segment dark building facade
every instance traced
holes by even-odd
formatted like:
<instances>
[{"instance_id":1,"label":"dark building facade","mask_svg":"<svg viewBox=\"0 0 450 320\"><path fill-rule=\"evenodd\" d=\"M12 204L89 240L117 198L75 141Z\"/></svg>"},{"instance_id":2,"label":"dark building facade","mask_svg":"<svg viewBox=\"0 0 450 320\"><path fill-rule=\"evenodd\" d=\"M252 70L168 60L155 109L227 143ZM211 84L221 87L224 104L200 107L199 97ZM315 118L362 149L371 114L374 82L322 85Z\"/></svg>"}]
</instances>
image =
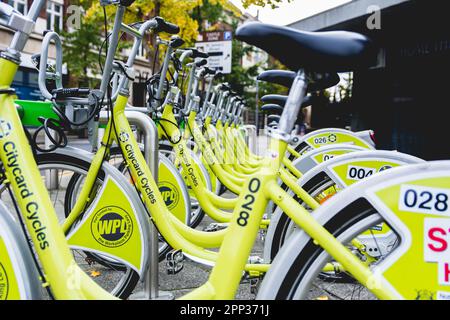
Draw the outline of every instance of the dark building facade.
<instances>
[{"instance_id":1,"label":"dark building facade","mask_svg":"<svg viewBox=\"0 0 450 320\"><path fill-rule=\"evenodd\" d=\"M428 160L450 158L450 134L446 133L450 125L450 118L448 110L450 106L450 22L448 1L435 1L431 0L413 1L396 0L376 1L357 0L293 24L289 26L302 30L346 30L360 32L372 38L380 49L377 62L369 70L357 70L354 74L352 99L350 105L345 105L339 118L350 118L352 130L375 129L378 149L397 150L418 156ZM367 22L369 17L368 8L375 5L380 8L380 29L368 29ZM334 113L340 106L333 106Z\"/></svg>"}]
</instances>

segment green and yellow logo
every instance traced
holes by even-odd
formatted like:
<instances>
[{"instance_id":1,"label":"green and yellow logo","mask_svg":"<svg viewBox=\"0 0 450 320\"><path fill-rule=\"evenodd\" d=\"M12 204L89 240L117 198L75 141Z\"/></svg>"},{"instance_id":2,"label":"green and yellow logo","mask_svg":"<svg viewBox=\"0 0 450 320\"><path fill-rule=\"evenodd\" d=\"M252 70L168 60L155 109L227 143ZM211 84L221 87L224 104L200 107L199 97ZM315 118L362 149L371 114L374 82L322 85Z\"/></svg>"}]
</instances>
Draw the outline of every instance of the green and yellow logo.
<instances>
[{"instance_id":1,"label":"green and yellow logo","mask_svg":"<svg viewBox=\"0 0 450 320\"><path fill-rule=\"evenodd\" d=\"M91 232L95 240L102 245L108 247L119 247L126 243L131 237L133 230L133 225L131 217L126 211L119 207L115 206L108 206L101 209L95 213L91 222Z\"/></svg>"},{"instance_id":2,"label":"green and yellow logo","mask_svg":"<svg viewBox=\"0 0 450 320\"><path fill-rule=\"evenodd\" d=\"M7 274L5 269L1 263L0 264L0 300L6 300L8 296L9 288L9 284Z\"/></svg>"},{"instance_id":3,"label":"green and yellow logo","mask_svg":"<svg viewBox=\"0 0 450 320\"><path fill-rule=\"evenodd\" d=\"M159 190L164 200L166 205L168 208L170 210L176 207L179 201L179 194L177 188L172 184L166 181L163 181L158 183L159 187Z\"/></svg>"}]
</instances>

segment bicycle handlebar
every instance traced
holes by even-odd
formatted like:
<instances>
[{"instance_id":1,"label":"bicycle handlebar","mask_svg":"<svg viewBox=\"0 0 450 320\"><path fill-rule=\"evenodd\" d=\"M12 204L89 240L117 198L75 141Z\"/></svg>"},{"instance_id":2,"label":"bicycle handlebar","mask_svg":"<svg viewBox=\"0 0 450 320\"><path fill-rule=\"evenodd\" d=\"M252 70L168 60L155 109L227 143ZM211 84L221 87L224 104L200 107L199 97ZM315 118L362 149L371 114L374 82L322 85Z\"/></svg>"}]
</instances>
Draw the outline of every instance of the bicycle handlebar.
<instances>
[{"instance_id":1,"label":"bicycle handlebar","mask_svg":"<svg viewBox=\"0 0 450 320\"><path fill-rule=\"evenodd\" d=\"M216 71L215 70L208 67L205 67L204 70L205 74L210 75L216 75Z\"/></svg>"},{"instance_id":2,"label":"bicycle handlebar","mask_svg":"<svg viewBox=\"0 0 450 320\"><path fill-rule=\"evenodd\" d=\"M44 0L35 0L32 4L26 16L21 13L8 4L0 2L0 25L5 27L9 29L26 35L30 35L34 27L35 22L39 13L38 11L43 6ZM19 42L17 38L11 43ZM19 52L23 48L17 48ZM21 44L25 45L23 39ZM17 36L15 34L15 39Z\"/></svg>"},{"instance_id":3,"label":"bicycle handlebar","mask_svg":"<svg viewBox=\"0 0 450 320\"><path fill-rule=\"evenodd\" d=\"M219 88L219 90L226 91L231 91L231 87L226 83L222 83Z\"/></svg>"},{"instance_id":4,"label":"bicycle handlebar","mask_svg":"<svg viewBox=\"0 0 450 320\"><path fill-rule=\"evenodd\" d=\"M170 42L169 41L169 46L173 48L177 48L183 45L184 44L184 40L177 36L172 36Z\"/></svg>"},{"instance_id":5,"label":"bicycle handlebar","mask_svg":"<svg viewBox=\"0 0 450 320\"><path fill-rule=\"evenodd\" d=\"M123 6L128 7L132 5L135 1L136 0L120 0L120 5Z\"/></svg>"},{"instance_id":6,"label":"bicycle handlebar","mask_svg":"<svg viewBox=\"0 0 450 320\"><path fill-rule=\"evenodd\" d=\"M205 52L200 51L196 49L193 48L188 50L192 50L192 54L191 56L193 59L198 58L208 58L209 56L209 54Z\"/></svg>"},{"instance_id":7,"label":"bicycle handlebar","mask_svg":"<svg viewBox=\"0 0 450 320\"><path fill-rule=\"evenodd\" d=\"M198 67L200 67L206 65L208 61L206 59L202 59L202 60L195 62L195 66Z\"/></svg>"},{"instance_id":8,"label":"bicycle handlebar","mask_svg":"<svg viewBox=\"0 0 450 320\"><path fill-rule=\"evenodd\" d=\"M155 19L157 23L157 27L153 30L158 33L161 32L165 32L171 34L176 34L180 32L180 27L172 23L165 21L162 17L156 16L158 17L154 17L154 21Z\"/></svg>"}]
</instances>

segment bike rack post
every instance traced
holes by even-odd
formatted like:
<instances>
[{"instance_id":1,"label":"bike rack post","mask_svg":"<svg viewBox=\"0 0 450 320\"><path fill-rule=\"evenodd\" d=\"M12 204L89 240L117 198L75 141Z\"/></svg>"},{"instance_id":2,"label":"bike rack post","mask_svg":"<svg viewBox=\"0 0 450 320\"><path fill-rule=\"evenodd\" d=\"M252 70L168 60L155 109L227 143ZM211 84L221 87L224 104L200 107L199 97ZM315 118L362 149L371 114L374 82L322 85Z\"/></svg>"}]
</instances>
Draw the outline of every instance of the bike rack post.
<instances>
[{"instance_id":1,"label":"bike rack post","mask_svg":"<svg viewBox=\"0 0 450 320\"><path fill-rule=\"evenodd\" d=\"M248 144L250 151L255 154L257 153L257 143L256 126L252 125L244 125L242 127L246 134L246 141Z\"/></svg>"},{"instance_id":2,"label":"bike rack post","mask_svg":"<svg viewBox=\"0 0 450 320\"><path fill-rule=\"evenodd\" d=\"M49 190L53 190L57 189L59 185L58 176L58 170L56 169L51 169L49 170L45 170L45 180L46 188ZM48 149L53 144L49 138L46 134L44 134L45 138L44 142L45 148L46 149ZM54 130L50 129L49 131L52 136L52 138L56 139L57 138L55 133Z\"/></svg>"},{"instance_id":3,"label":"bike rack post","mask_svg":"<svg viewBox=\"0 0 450 320\"><path fill-rule=\"evenodd\" d=\"M134 125L142 132L144 148L144 156L151 172L156 182L158 181L159 151L158 131L156 126L152 119L144 113L136 111L131 111L125 110L126 116L132 126ZM149 265L144 280L144 287L142 291L134 293L129 297L132 299L138 300L163 299L171 299L174 297L169 293L159 291L159 282L158 278L159 266L159 247L158 232L152 221L150 221L150 240L149 247L150 251L149 258ZM100 122L106 122L108 119L106 111L102 111L100 114Z\"/></svg>"}]
</instances>

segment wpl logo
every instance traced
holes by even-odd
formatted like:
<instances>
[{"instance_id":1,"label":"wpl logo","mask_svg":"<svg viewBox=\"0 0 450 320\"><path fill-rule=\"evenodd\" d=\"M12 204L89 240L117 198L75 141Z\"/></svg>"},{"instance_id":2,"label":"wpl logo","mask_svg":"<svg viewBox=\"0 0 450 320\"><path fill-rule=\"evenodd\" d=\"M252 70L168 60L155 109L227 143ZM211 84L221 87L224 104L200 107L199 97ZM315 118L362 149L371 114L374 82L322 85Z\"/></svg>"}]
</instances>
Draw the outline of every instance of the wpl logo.
<instances>
[{"instance_id":1,"label":"wpl logo","mask_svg":"<svg viewBox=\"0 0 450 320\"><path fill-rule=\"evenodd\" d=\"M125 210L115 206L109 206L103 208L96 213L95 213L91 223L91 232L97 242L107 247L119 247L126 243L131 237L133 230L133 225L131 217Z\"/></svg>"},{"instance_id":2,"label":"wpl logo","mask_svg":"<svg viewBox=\"0 0 450 320\"><path fill-rule=\"evenodd\" d=\"M163 181L158 183L159 187L159 190L164 200L166 205L169 209L169 210L172 209L177 206L179 199L179 195L178 191L174 185L166 181Z\"/></svg>"}]
</instances>

